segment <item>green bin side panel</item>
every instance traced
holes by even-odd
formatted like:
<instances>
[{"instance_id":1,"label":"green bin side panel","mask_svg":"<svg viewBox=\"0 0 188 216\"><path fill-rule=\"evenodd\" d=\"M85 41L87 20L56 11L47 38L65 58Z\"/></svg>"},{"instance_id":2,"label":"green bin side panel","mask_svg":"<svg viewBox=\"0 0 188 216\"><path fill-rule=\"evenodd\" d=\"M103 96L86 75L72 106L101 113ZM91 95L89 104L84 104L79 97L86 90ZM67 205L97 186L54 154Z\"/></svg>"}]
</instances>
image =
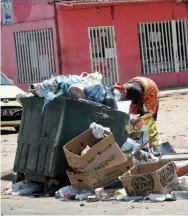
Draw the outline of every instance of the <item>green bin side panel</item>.
<instances>
[{"instance_id":1,"label":"green bin side panel","mask_svg":"<svg viewBox=\"0 0 188 216\"><path fill-rule=\"evenodd\" d=\"M89 128L90 124L95 120L93 114L97 112L99 113L103 112L112 117L112 121L110 125L111 130L115 137L116 141L122 145L125 139L125 133L124 128L126 116L125 113L109 109L100 104L85 102L80 102L78 101L60 98L56 99L48 104L45 108L43 114L41 113L44 101L44 98L25 98L21 99L24 108L22 118L18 139L18 145L14 165L14 171L24 173L30 176L39 176L59 179L64 182L67 182L67 176L66 174L67 164L63 149L63 146L69 141L82 133Z\"/></svg>"},{"instance_id":2,"label":"green bin side panel","mask_svg":"<svg viewBox=\"0 0 188 216\"><path fill-rule=\"evenodd\" d=\"M101 112L102 106L100 105L96 106L82 102L59 98L51 102L46 106L43 114L41 114L44 98L25 98L21 100L24 108L18 140L18 145L14 165L14 171L29 174L45 176L52 178L57 177L61 179L66 178L67 163L64 155L63 146L69 141L83 132L88 129L93 120L93 112Z\"/></svg>"}]
</instances>

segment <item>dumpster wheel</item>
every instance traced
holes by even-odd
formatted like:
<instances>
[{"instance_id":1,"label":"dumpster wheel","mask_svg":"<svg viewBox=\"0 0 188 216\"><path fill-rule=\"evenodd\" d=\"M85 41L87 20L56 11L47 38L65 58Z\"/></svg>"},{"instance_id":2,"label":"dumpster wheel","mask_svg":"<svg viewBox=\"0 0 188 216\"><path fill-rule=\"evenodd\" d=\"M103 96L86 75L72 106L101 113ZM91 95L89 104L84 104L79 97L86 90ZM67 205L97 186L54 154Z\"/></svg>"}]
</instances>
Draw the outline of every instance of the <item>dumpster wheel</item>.
<instances>
[{"instance_id":1,"label":"dumpster wheel","mask_svg":"<svg viewBox=\"0 0 188 216\"><path fill-rule=\"evenodd\" d=\"M44 184L44 192L46 196L53 196L55 193L59 188L60 182L58 180L52 179L46 179L45 183Z\"/></svg>"},{"instance_id":2,"label":"dumpster wheel","mask_svg":"<svg viewBox=\"0 0 188 216\"><path fill-rule=\"evenodd\" d=\"M13 184L23 181L25 178L25 177L24 173L18 173L14 176L13 180Z\"/></svg>"}]
</instances>

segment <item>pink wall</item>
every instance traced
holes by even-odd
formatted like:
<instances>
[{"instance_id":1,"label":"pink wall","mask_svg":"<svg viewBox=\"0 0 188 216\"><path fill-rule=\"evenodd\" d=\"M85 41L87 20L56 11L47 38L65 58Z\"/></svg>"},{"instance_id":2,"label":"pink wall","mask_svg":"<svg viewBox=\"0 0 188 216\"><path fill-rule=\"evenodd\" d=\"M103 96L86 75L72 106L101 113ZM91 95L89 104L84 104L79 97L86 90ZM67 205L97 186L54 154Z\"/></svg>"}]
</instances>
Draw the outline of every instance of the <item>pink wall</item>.
<instances>
[{"instance_id":1,"label":"pink wall","mask_svg":"<svg viewBox=\"0 0 188 216\"><path fill-rule=\"evenodd\" d=\"M14 14L14 24L4 25L1 28L1 37L2 41L1 46L1 68L2 72L6 74L9 78L15 81L15 84L19 85L22 89L27 90L29 84L18 84L18 75L16 61L15 48L13 34L14 32L30 30L34 30L44 28L53 28L54 47L56 64L56 68L58 71L57 52L56 37L54 21L54 14L53 7L47 4L47 0L32 0L32 4L29 10L29 5L26 4L27 1L20 0L16 0L13 6ZM20 13L22 14L20 17Z\"/></svg>"},{"instance_id":2,"label":"pink wall","mask_svg":"<svg viewBox=\"0 0 188 216\"><path fill-rule=\"evenodd\" d=\"M114 6L114 13L115 19L111 19L110 8L105 5L98 5L102 6L99 13L97 10L96 6L76 6L75 8L59 6L58 11L58 16L60 32L61 45L63 65L63 73L67 74L72 73L79 74L84 71L91 72L91 67L88 36L88 27L97 26L108 26L115 25L116 40L118 60L120 81L125 82L133 77L141 74L140 59L137 26L138 22L144 22L161 21L182 18L188 18L188 6L176 5L176 3L133 3L121 4ZM188 72L181 72L179 73L170 73L162 75L158 75L150 76L161 86L188 84Z\"/></svg>"}]
</instances>

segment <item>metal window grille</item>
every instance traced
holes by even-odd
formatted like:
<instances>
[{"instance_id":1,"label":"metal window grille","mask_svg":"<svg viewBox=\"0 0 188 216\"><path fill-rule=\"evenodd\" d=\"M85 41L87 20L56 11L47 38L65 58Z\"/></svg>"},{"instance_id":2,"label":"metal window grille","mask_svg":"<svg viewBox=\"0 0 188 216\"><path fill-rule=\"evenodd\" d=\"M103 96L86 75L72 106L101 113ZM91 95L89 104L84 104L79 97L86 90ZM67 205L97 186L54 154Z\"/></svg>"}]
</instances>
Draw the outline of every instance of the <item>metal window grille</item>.
<instances>
[{"instance_id":1,"label":"metal window grille","mask_svg":"<svg viewBox=\"0 0 188 216\"><path fill-rule=\"evenodd\" d=\"M92 72L97 71L101 72L103 75L103 83L106 85L110 86L117 82L119 78L118 71L117 57L116 46L116 40L114 26L99 26L97 27L89 27L88 30L89 41L91 62Z\"/></svg>"},{"instance_id":2,"label":"metal window grille","mask_svg":"<svg viewBox=\"0 0 188 216\"><path fill-rule=\"evenodd\" d=\"M18 75L18 79L19 83L35 83L40 82L48 78L53 74L55 73L54 47L53 46L53 33L52 28L48 28L46 29L32 30L28 31L14 32L14 36L16 55Z\"/></svg>"},{"instance_id":3,"label":"metal window grille","mask_svg":"<svg viewBox=\"0 0 188 216\"><path fill-rule=\"evenodd\" d=\"M177 49L178 63L179 71L184 71L188 70L188 20L184 19L180 19L182 20L176 20L175 25L176 25L176 29L177 45Z\"/></svg>"},{"instance_id":4,"label":"metal window grille","mask_svg":"<svg viewBox=\"0 0 188 216\"><path fill-rule=\"evenodd\" d=\"M138 25L139 35L140 54L141 62L142 74L146 75L153 74L157 74L171 72L185 71L188 70L188 20L184 19L179 19L181 20L176 20L160 22L141 23Z\"/></svg>"}]
</instances>

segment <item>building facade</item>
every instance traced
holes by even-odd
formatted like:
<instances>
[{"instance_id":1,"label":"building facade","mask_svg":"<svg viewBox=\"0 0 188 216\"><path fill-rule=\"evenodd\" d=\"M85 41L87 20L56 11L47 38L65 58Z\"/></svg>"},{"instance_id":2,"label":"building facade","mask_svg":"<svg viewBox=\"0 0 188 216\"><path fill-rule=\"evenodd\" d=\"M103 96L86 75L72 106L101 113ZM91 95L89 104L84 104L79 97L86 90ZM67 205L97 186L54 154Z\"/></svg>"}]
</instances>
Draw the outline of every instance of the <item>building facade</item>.
<instances>
[{"instance_id":1,"label":"building facade","mask_svg":"<svg viewBox=\"0 0 188 216\"><path fill-rule=\"evenodd\" d=\"M1 46L1 71L7 75L11 79L21 88L27 90L29 83L35 83L40 82L55 73L59 73L58 66L58 57L57 50L56 31L54 17L54 10L53 6L49 5L47 0L2 0L1 16L1 37L2 41Z\"/></svg>"},{"instance_id":2,"label":"building facade","mask_svg":"<svg viewBox=\"0 0 188 216\"><path fill-rule=\"evenodd\" d=\"M130 1L119 0L107 1L89 0L77 1L59 1L57 4L58 10L58 18L62 61L64 74L79 74L84 71L91 72L98 71L102 72L105 78L104 80L105 84L110 85L117 81L123 83L136 76L146 76L152 78L161 87L188 85L188 4L184 1L178 2L174 0L165 1L161 0Z\"/></svg>"},{"instance_id":3,"label":"building facade","mask_svg":"<svg viewBox=\"0 0 188 216\"><path fill-rule=\"evenodd\" d=\"M188 85L188 4L186 0L142 0L138 1L132 0L84 0L68 1L58 0L55 4L51 4L55 1L51 0L2 0L2 13L1 34L2 40L1 71L5 74L24 90L28 89L28 84L40 82L54 74L80 74L85 71L89 72L100 71L104 77L104 84L111 85L118 81L123 83L136 76L146 76L152 78L161 87L177 86Z\"/></svg>"}]
</instances>

